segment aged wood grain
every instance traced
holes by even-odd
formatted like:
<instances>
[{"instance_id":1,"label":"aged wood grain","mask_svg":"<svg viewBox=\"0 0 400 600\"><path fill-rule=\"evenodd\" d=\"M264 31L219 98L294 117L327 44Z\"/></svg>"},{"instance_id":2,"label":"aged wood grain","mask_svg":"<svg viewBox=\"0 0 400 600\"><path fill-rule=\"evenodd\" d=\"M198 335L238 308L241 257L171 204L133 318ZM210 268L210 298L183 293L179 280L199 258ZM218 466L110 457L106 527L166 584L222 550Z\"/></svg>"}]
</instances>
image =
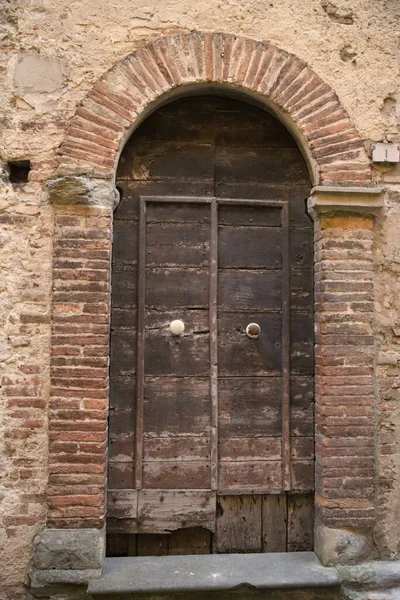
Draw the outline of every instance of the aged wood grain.
<instances>
[{"instance_id":1,"label":"aged wood grain","mask_svg":"<svg viewBox=\"0 0 400 600\"><path fill-rule=\"evenodd\" d=\"M220 269L234 268L251 269L275 269L280 268L282 261L281 236L281 230L277 227L259 227L246 225L248 226L220 226L218 233L219 240L218 251L219 254L218 265ZM256 285L252 281L250 285Z\"/></svg>"},{"instance_id":2,"label":"aged wood grain","mask_svg":"<svg viewBox=\"0 0 400 600\"><path fill-rule=\"evenodd\" d=\"M211 550L211 532L205 529L197 528L189 528L172 532L168 540L168 551L169 555L186 555L209 554Z\"/></svg>"},{"instance_id":3,"label":"aged wood grain","mask_svg":"<svg viewBox=\"0 0 400 600\"><path fill-rule=\"evenodd\" d=\"M262 499L262 548L263 552L286 552L287 546L286 533L287 535L287 498L286 494L278 494L276 495L265 495Z\"/></svg>"},{"instance_id":4,"label":"aged wood grain","mask_svg":"<svg viewBox=\"0 0 400 600\"><path fill-rule=\"evenodd\" d=\"M260 461L268 459L271 460L281 460L282 445L280 437L255 437L252 434L252 437L224 437L220 436L219 445L219 457L221 461L226 461L230 462L237 461Z\"/></svg>"},{"instance_id":5,"label":"aged wood grain","mask_svg":"<svg viewBox=\"0 0 400 600\"><path fill-rule=\"evenodd\" d=\"M221 377L234 376L280 376L282 363L281 340L282 336L280 315L275 313L256 314L249 311L245 313L234 313L220 312L218 320L219 354L219 373ZM247 324L255 322L261 326L261 334L259 338L255 339L248 338L245 332Z\"/></svg>"},{"instance_id":6,"label":"aged wood grain","mask_svg":"<svg viewBox=\"0 0 400 600\"><path fill-rule=\"evenodd\" d=\"M236 553L261 552L261 496L219 496L218 499L216 532L213 537L213 553Z\"/></svg>"},{"instance_id":7,"label":"aged wood grain","mask_svg":"<svg viewBox=\"0 0 400 600\"><path fill-rule=\"evenodd\" d=\"M200 268L146 268L146 307L167 309L183 307L198 308L208 308L209 280L208 269Z\"/></svg>"},{"instance_id":8,"label":"aged wood grain","mask_svg":"<svg viewBox=\"0 0 400 600\"><path fill-rule=\"evenodd\" d=\"M167 437L172 435L199 434L209 435L211 422L210 383L208 378L164 378L146 378L145 383L144 414L145 431L147 435L151 434L156 437Z\"/></svg>"},{"instance_id":9,"label":"aged wood grain","mask_svg":"<svg viewBox=\"0 0 400 600\"><path fill-rule=\"evenodd\" d=\"M248 226L260 228L271 228L276 227L280 228L281 224L281 209L277 207L267 207L239 205L220 205L218 208L218 217L220 226ZM268 199L262 191L260 193L260 199ZM264 230L265 234L271 230ZM246 199L252 198L246 195ZM276 195L271 199L276 199ZM238 197L234 194L233 198Z\"/></svg>"},{"instance_id":10,"label":"aged wood grain","mask_svg":"<svg viewBox=\"0 0 400 600\"><path fill-rule=\"evenodd\" d=\"M184 528L197 527L202 527L211 531L215 531L216 505L216 498L215 493L208 490L140 490L138 497L138 525L139 533L166 533Z\"/></svg>"},{"instance_id":11,"label":"aged wood grain","mask_svg":"<svg viewBox=\"0 0 400 600\"><path fill-rule=\"evenodd\" d=\"M278 493L282 488L282 461L253 461L247 460L230 462L226 461L221 461L219 465L219 492L225 494L233 493L231 494L272 493Z\"/></svg>"},{"instance_id":12,"label":"aged wood grain","mask_svg":"<svg viewBox=\"0 0 400 600\"><path fill-rule=\"evenodd\" d=\"M261 270L254 270L236 269L234 270L219 270L218 277L218 298L220 310L238 310L253 311L280 310L281 306L281 274L280 270L272 270L265 272Z\"/></svg>"},{"instance_id":13,"label":"aged wood grain","mask_svg":"<svg viewBox=\"0 0 400 600\"><path fill-rule=\"evenodd\" d=\"M281 377L238 377L226 378L219 378L219 425L221 438L233 437L266 436L281 436Z\"/></svg>"},{"instance_id":14,"label":"aged wood grain","mask_svg":"<svg viewBox=\"0 0 400 600\"><path fill-rule=\"evenodd\" d=\"M137 519L137 491L132 489L109 489L107 496L107 513L110 518L119 519Z\"/></svg>"},{"instance_id":15,"label":"aged wood grain","mask_svg":"<svg viewBox=\"0 0 400 600\"><path fill-rule=\"evenodd\" d=\"M108 486L112 489L128 489L134 487L134 464L133 460L129 462L125 460L121 461L109 460L108 465Z\"/></svg>"},{"instance_id":16,"label":"aged wood grain","mask_svg":"<svg viewBox=\"0 0 400 600\"><path fill-rule=\"evenodd\" d=\"M184 437L180 434L179 437L160 438L148 437L144 437L144 458L146 462L157 461L206 461L210 459L210 449L211 441L209 436L201 437L200 435Z\"/></svg>"},{"instance_id":17,"label":"aged wood grain","mask_svg":"<svg viewBox=\"0 0 400 600\"><path fill-rule=\"evenodd\" d=\"M193 267L208 266L209 260L209 238L210 234L209 227L206 225L187 223L149 223L147 227L146 262L146 266L189 266Z\"/></svg>"},{"instance_id":18,"label":"aged wood grain","mask_svg":"<svg viewBox=\"0 0 400 600\"><path fill-rule=\"evenodd\" d=\"M192 376L208 376L210 367L210 352L208 327L201 332L194 334L186 330L183 336L175 336L170 333L168 324L168 328L147 330L145 336L145 366L146 376L154 375L155 376L177 376L181 377ZM178 313L177 317L183 316Z\"/></svg>"},{"instance_id":19,"label":"aged wood grain","mask_svg":"<svg viewBox=\"0 0 400 600\"><path fill-rule=\"evenodd\" d=\"M137 556L161 556L168 555L169 551L168 549L169 543L169 535L155 534L138 534L137 537Z\"/></svg>"},{"instance_id":20,"label":"aged wood grain","mask_svg":"<svg viewBox=\"0 0 400 600\"><path fill-rule=\"evenodd\" d=\"M291 465L291 490L295 492L309 492L313 491L314 487L314 473L315 467L313 459L305 460L300 460L292 460Z\"/></svg>"},{"instance_id":21,"label":"aged wood grain","mask_svg":"<svg viewBox=\"0 0 400 600\"><path fill-rule=\"evenodd\" d=\"M143 487L147 489L206 489L211 487L211 469L210 460L194 461L185 461L181 460L175 461L167 461L143 461Z\"/></svg>"},{"instance_id":22,"label":"aged wood grain","mask_svg":"<svg viewBox=\"0 0 400 600\"><path fill-rule=\"evenodd\" d=\"M307 495L288 495L288 542L287 551L292 552L309 551L313 550L314 513L314 499L312 494Z\"/></svg>"}]
</instances>

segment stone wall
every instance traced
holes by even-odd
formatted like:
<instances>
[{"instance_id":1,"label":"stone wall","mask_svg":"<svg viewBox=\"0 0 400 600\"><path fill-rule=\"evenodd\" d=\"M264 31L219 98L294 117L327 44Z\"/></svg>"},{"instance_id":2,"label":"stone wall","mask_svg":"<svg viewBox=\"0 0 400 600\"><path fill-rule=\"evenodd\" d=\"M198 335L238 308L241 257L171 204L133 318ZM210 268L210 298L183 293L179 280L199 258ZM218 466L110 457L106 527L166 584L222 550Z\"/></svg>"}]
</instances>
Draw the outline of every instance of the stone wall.
<instances>
[{"instance_id":1,"label":"stone wall","mask_svg":"<svg viewBox=\"0 0 400 600\"><path fill-rule=\"evenodd\" d=\"M136 2L125 0L89 2L85 0L72 4L64 0L4 0L0 25L0 164L25 159L32 161L28 184L11 184L5 168L0 179L1 315L0 352L1 374L0 435L0 462L3 480L0 495L0 547L5 549L2 559L2 596L8 600L25 598L26 570L35 533L43 527L46 517L44 495L48 478L48 450L47 417L49 406L50 301L52 285L53 211L43 184L56 173L57 152L75 108L105 71L136 49L163 35L197 30L213 31L217 22L219 30L273 43L303 60L333 88L367 146L373 141L399 141L399 42L400 6L396 0L313 0L223 1L194 0ZM375 500L377 520L374 536L374 557L392 559L399 557L400 481L399 347L400 333L399 279L400 265L400 167L376 167L374 177L386 187L386 207L375 221L375 309L377 374L375 416L377 490Z\"/></svg>"}]
</instances>

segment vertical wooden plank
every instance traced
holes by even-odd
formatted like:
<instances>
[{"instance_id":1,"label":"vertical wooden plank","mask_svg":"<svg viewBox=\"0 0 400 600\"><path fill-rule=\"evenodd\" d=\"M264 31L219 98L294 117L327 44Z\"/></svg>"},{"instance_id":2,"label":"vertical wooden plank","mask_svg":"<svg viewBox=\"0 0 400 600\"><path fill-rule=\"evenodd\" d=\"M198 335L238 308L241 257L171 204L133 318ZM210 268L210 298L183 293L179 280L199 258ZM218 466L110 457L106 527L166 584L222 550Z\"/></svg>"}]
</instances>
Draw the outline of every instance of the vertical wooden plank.
<instances>
[{"instance_id":1,"label":"vertical wooden plank","mask_svg":"<svg viewBox=\"0 0 400 600\"><path fill-rule=\"evenodd\" d=\"M217 289L218 267L218 206L215 198L211 204L211 220L210 243L210 289L209 308L210 330L210 376L211 398L212 405L211 414L211 490L217 490L218 486L218 361L217 318Z\"/></svg>"},{"instance_id":2,"label":"vertical wooden plank","mask_svg":"<svg viewBox=\"0 0 400 600\"><path fill-rule=\"evenodd\" d=\"M106 540L106 556L111 557L117 557L128 556L129 540L130 535L126 534L121 534L107 533Z\"/></svg>"},{"instance_id":3,"label":"vertical wooden plank","mask_svg":"<svg viewBox=\"0 0 400 600\"><path fill-rule=\"evenodd\" d=\"M261 496L257 495L239 495L235 496L221 496L218 498L216 531L213 537L213 553L242 553L261 552L262 542L261 537Z\"/></svg>"},{"instance_id":4,"label":"vertical wooden plank","mask_svg":"<svg viewBox=\"0 0 400 600\"><path fill-rule=\"evenodd\" d=\"M137 554L137 537L139 537L135 534L131 534L130 536L129 534L128 545L128 556L136 556Z\"/></svg>"},{"instance_id":5,"label":"vertical wooden plank","mask_svg":"<svg viewBox=\"0 0 400 600\"><path fill-rule=\"evenodd\" d=\"M283 467L282 471L283 477L282 487L284 491L291 490L290 462L291 458L290 445L290 276L289 253L289 235L288 204L282 206L282 453Z\"/></svg>"},{"instance_id":6,"label":"vertical wooden plank","mask_svg":"<svg viewBox=\"0 0 400 600\"><path fill-rule=\"evenodd\" d=\"M144 400L144 366L145 322L145 267L146 219L146 205L145 200L141 198L139 202L139 240L138 263L138 294L137 317L137 388L136 421L136 442L135 465L135 475L136 489L142 489L143 465L143 422Z\"/></svg>"},{"instance_id":7,"label":"vertical wooden plank","mask_svg":"<svg viewBox=\"0 0 400 600\"><path fill-rule=\"evenodd\" d=\"M169 536L160 534L139 534L137 537L137 556L163 556L168 554L168 540Z\"/></svg>"},{"instance_id":8,"label":"vertical wooden plank","mask_svg":"<svg viewBox=\"0 0 400 600\"><path fill-rule=\"evenodd\" d=\"M202 528L190 528L188 529L182 529L171 533L169 537L169 555L182 555L205 554L209 554L211 551L211 532Z\"/></svg>"},{"instance_id":9,"label":"vertical wooden plank","mask_svg":"<svg viewBox=\"0 0 400 600\"><path fill-rule=\"evenodd\" d=\"M263 552L286 552L287 546L287 497L285 493L278 495L265 495L262 499L262 548Z\"/></svg>"},{"instance_id":10,"label":"vertical wooden plank","mask_svg":"<svg viewBox=\"0 0 400 600\"><path fill-rule=\"evenodd\" d=\"M292 495L288 496L288 545L287 550L290 552L309 551L313 550L314 513L314 497L312 493L305 495Z\"/></svg>"}]
</instances>

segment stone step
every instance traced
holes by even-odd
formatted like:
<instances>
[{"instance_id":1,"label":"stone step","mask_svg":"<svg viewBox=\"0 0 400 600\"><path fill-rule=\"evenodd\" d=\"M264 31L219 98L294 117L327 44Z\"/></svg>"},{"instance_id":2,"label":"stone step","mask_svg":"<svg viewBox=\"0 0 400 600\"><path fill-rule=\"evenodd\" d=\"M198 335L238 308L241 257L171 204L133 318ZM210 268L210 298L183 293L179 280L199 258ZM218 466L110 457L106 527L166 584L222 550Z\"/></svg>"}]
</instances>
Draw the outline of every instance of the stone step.
<instances>
[{"instance_id":1,"label":"stone step","mask_svg":"<svg viewBox=\"0 0 400 600\"><path fill-rule=\"evenodd\" d=\"M337 599L341 597L341 577L336 569L324 567L313 552L293 553L233 554L198 555L192 556L136 557L107 558L100 578L89 582L88 591L89 597L105 600L123 600L147 598L154 600L160 598L207 600L266 598L270 600L318 600Z\"/></svg>"}]
</instances>

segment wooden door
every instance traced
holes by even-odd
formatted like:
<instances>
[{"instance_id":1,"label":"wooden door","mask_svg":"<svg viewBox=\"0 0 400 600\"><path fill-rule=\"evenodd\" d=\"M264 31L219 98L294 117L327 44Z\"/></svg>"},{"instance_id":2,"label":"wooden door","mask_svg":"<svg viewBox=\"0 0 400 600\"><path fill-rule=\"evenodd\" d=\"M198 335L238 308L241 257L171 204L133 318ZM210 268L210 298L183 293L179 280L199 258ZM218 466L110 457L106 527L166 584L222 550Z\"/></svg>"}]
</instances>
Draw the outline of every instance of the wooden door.
<instances>
[{"instance_id":1,"label":"wooden door","mask_svg":"<svg viewBox=\"0 0 400 600\"><path fill-rule=\"evenodd\" d=\"M312 236L311 225L293 207L296 194L286 181L272 189L256 182L261 176L254 167L254 149L218 148L218 122L205 120L198 98L201 143L190 144L190 160L180 158L189 149L167 140L166 162L160 162L159 144L155 153L158 175L149 177L150 168L128 191L128 199L115 223L113 289L110 434L110 486L108 512L109 554L146 554L304 550L311 549L313 469L312 407L312 298L310 288ZM181 336L170 332L170 323L179 318L186 328ZM238 154L250 161L249 180L245 183L243 165L238 164ZM259 337L248 336L245 329L251 323L259 325ZM148 128L144 133L145 153L150 145ZM164 130L158 116L156 137ZM182 163L190 176L182 177ZM227 173L235 172L232 184Z\"/></svg>"}]
</instances>

